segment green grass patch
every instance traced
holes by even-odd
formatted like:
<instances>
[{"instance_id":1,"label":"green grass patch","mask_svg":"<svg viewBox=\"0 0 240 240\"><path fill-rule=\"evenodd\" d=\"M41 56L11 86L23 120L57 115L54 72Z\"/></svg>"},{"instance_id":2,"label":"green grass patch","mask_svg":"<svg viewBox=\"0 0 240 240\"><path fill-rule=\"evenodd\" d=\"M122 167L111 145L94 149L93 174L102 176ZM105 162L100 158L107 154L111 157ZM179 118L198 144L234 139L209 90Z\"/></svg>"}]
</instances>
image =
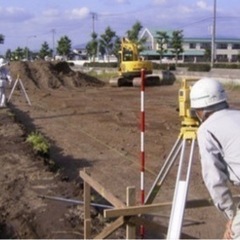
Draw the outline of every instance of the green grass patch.
<instances>
[{"instance_id":1,"label":"green grass patch","mask_svg":"<svg viewBox=\"0 0 240 240\"><path fill-rule=\"evenodd\" d=\"M35 151L40 154L45 155L49 154L50 146L49 142L47 141L41 133L37 132L33 132L29 134L26 140L27 142L31 144L34 150Z\"/></svg>"}]
</instances>

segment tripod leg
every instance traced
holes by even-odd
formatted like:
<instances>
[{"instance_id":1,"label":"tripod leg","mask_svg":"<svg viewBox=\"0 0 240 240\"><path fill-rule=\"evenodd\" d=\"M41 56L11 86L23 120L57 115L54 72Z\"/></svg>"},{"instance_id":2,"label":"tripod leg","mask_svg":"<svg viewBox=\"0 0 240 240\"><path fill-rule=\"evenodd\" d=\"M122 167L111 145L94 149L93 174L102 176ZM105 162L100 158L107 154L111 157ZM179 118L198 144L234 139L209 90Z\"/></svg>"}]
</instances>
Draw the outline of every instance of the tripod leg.
<instances>
[{"instance_id":1,"label":"tripod leg","mask_svg":"<svg viewBox=\"0 0 240 240\"><path fill-rule=\"evenodd\" d=\"M156 196L161 186L172 166L179 152L180 152L182 143L181 142L181 137L179 137L175 143L165 162L160 171L151 188L145 200L145 204L151 204Z\"/></svg>"},{"instance_id":2,"label":"tripod leg","mask_svg":"<svg viewBox=\"0 0 240 240\"><path fill-rule=\"evenodd\" d=\"M16 87L19 80L18 78L17 78L13 86L9 96L7 102L9 102Z\"/></svg>"},{"instance_id":3,"label":"tripod leg","mask_svg":"<svg viewBox=\"0 0 240 240\"><path fill-rule=\"evenodd\" d=\"M24 86L22 82L20 78L19 80L20 84L25 97L29 105L31 105L31 103L29 98L24 87Z\"/></svg>"},{"instance_id":4,"label":"tripod leg","mask_svg":"<svg viewBox=\"0 0 240 240\"><path fill-rule=\"evenodd\" d=\"M188 163L187 170L185 178L184 178L183 174L184 166L184 158L186 143L186 139L183 140L183 141L180 159L180 162L177 177L174 195L171 213L168 231L167 238L168 239L179 239L180 237L182 225L184 214L184 212L186 201L190 176L192 163L193 156L195 143L195 139L194 138L191 142L191 146Z\"/></svg>"}]
</instances>

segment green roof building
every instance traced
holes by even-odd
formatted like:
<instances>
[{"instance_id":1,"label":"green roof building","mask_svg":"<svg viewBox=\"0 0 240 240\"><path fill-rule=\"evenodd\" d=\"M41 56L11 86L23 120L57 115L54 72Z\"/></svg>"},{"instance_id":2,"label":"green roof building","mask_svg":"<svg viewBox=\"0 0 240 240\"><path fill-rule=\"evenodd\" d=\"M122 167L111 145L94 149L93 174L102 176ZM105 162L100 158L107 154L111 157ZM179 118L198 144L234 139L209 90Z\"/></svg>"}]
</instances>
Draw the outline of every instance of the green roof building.
<instances>
[{"instance_id":1,"label":"green roof building","mask_svg":"<svg viewBox=\"0 0 240 240\"><path fill-rule=\"evenodd\" d=\"M211 52L212 38L183 38L182 46L183 48L183 53L180 54L178 61L187 62L200 62L207 61L207 55L206 51ZM239 60L240 52L240 39L226 38L215 38L215 49L216 59L215 57L216 62L235 62ZM147 40L145 46L145 50L140 54L145 57L152 60L159 60L160 56L157 51L159 47L157 41L157 31L166 32L170 39L171 39L173 31L165 30L150 30L145 28L141 34L140 38L146 38ZM173 61L175 57L171 50L172 49L170 44L166 44L165 48L169 51L163 55L163 61L169 62Z\"/></svg>"}]
</instances>

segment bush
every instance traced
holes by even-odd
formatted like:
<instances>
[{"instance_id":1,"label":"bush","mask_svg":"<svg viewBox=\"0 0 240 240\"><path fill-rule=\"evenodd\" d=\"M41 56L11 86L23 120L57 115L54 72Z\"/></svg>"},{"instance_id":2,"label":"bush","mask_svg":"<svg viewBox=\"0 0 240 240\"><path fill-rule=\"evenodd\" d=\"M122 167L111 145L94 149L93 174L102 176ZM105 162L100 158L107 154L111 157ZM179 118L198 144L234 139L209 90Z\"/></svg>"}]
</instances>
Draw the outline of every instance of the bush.
<instances>
[{"instance_id":1,"label":"bush","mask_svg":"<svg viewBox=\"0 0 240 240\"><path fill-rule=\"evenodd\" d=\"M27 142L31 144L34 150L35 151L40 154L44 155L48 155L49 153L50 148L50 144L48 142L43 136L41 133L35 132L33 132L29 134L26 140Z\"/></svg>"},{"instance_id":2,"label":"bush","mask_svg":"<svg viewBox=\"0 0 240 240\"><path fill-rule=\"evenodd\" d=\"M233 69L240 69L240 64L234 63L215 63L214 66L214 68L218 68Z\"/></svg>"},{"instance_id":3,"label":"bush","mask_svg":"<svg viewBox=\"0 0 240 240\"><path fill-rule=\"evenodd\" d=\"M188 66L188 71L204 72L209 72L211 70L211 66L208 64L192 64Z\"/></svg>"},{"instance_id":4,"label":"bush","mask_svg":"<svg viewBox=\"0 0 240 240\"><path fill-rule=\"evenodd\" d=\"M97 67L102 68L100 67L105 68L116 68L118 67L118 63L116 62L91 62L89 63L87 62L82 66L87 67Z\"/></svg>"},{"instance_id":5,"label":"bush","mask_svg":"<svg viewBox=\"0 0 240 240\"><path fill-rule=\"evenodd\" d=\"M177 69L176 68L175 64L161 63L159 63L153 62L153 69L158 70L169 70L173 71Z\"/></svg>"}]
</instances>

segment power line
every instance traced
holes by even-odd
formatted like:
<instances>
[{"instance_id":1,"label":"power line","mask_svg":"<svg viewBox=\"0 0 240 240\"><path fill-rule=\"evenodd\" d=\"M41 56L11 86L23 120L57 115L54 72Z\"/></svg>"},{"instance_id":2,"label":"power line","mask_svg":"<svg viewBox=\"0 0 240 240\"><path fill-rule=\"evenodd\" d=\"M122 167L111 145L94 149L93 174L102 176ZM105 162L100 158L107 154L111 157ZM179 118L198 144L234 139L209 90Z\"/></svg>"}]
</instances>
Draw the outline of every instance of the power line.
<instances>
[{"instance_id":1,"label":"power line","mask_svg":"<svg viewBox=\"0 0 240 240\"><path fill-rule=\"evenodd\" d=\"M179 29L194 25L198 24L199 23L205 22L209 20L212 20L212 17L206 17L208 18L204 18L194 22L183 25L179 27L176 27Z\"/></svg>"}]
</instances>

